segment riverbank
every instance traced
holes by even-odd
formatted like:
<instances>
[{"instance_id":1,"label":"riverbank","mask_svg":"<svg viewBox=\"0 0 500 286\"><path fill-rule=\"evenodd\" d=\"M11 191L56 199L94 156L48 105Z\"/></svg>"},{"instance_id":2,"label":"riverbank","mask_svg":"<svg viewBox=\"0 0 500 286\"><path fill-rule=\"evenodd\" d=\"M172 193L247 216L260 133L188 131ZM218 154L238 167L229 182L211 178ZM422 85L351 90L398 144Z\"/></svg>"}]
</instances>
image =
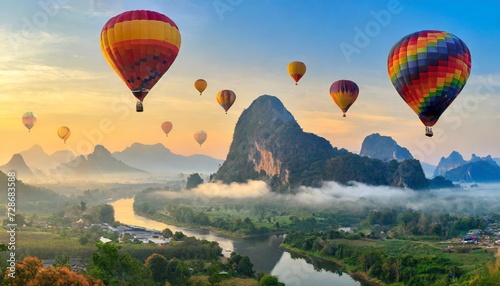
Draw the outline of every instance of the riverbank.
<instances>
[{"instance_id":1,"label":"riverbank","mask_svg":"<svg viewBox=\"0 0 500 286\"><path fill-rule=\"evenodd\" d=\"M267 237L271 235L277 235L277 236L286 234L286 232L280 231L272 231L264 233L254 234L244 234L237 232L233 232L211 226L205 226L180 222L176 220L170 216L158 212L153 215L146 213L140 211L134 208L134 212L138 215L166 224L172 225L177 227L186 228L190 228L202 230L209 232L213 232L219 236L224 237L231 239L246 239L263 237Z\"/></svg>"},{"instance_id":2,"label":"riverbank","mask_svg":"<svg viewBox=\"0 0 500 286\"><path fill-rule=\"evenodd\" d=\"M348 265L342 261L331 257L322 256L308 251L304 251L290 246L284 243L281 243L280 248L281 248L291 253L304 257L311 259L315 259L327 261L335 264L342 268L342 272L343 271L347 273L357 281L363 283L363 285L379 286L386 285L382 281L372 278L368 277L367 273L357 271L353 271L348 269Z\"/></svg>"}]
</instances>

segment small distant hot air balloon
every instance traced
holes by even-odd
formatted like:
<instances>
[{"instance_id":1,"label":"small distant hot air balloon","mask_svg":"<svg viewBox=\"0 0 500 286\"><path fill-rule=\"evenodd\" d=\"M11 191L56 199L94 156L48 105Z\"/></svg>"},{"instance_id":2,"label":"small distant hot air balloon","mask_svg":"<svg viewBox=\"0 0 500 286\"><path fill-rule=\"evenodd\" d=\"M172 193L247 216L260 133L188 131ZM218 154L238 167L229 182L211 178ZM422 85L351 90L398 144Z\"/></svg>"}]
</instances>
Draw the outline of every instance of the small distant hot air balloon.
<instances>
[{"instance_id":1,"label":"small distant hot air balloon","mask_svg":"<svg viewBox=\"0 0 500 286\"><path fill-rule=\"evenodd\" d=\"M205 131L201 130L202 131L199 131L194 134L194 138L196 141L201 146L206 141L207 137L207 133Z\"/></svg>"},{"instance_id":2,"label":"small distant hot air balloon","mask_svg":"<svg viewBox=\"0 0 500 286\"><path fill-rule=\"evenodd\" d=\"M389 77L400 96L418 116L426 128L426 136L432 137L433 133L431 127L435 125L441 115L459 94L464 87L471 71L471 55L469 49L461 39L447 32L432 30L424 30L407 35L397 42L390 50L387 63Z\"/></svg>"},{"instance_id":3,"label":"small distant hot air balloon","mask_svg":"<svg viewBox=\"0 0 500 286\"><path fill-rule=\"evenodd\" d=\"M170 121L166 121L161 124L161 128L168 138L169 131L170 133L171 129L172 131L173 125Z\"/></svg>"},{"instance_id":4,"label":"small distant hot air balloon","mask_svg":"<svg viewBox=\"0 0 500 286\"><path fill-rule=\"evenodd\" d=\"M28 128L28 129L30 133L31 128L36 124L37 120L37 116L32 112L27 112L23 114L22 121L26 128Z\"/></svg>"},{"instance_id":5,"label":"small distant hot air balloon","mask_svg":"<svg viewBox=\"0 0 500 286\"><path fill-rule=\"evenodd\" d=\"M107 62L125 83L137 100L136 111L143 112L142 103L147 94L167 71L177 57L181 43L181 38L179 30L175 23L168 17L158 12L142 10L135 10L122 13L110 19L101 30L100 43L101 50Z\"/></svg>"},{"instance_id":6,"label":"small distant hot air balloon","mask_svg":"<svg viewBox=\"0 0 500 286\"><path fill-rule=\"evenodd\" d=\"M229 109L233 104L236 98L236 96L234 92L230 90L221 90L217 95L216 97L217 101L221 107L225 110L226 114Z\"/></svg>"},{"instance_id":7,"label":"small distant hot air balloon","mask_svg":"<svg viewBox=\"0 0 500 286\"><path fill-rule=\"evenodd\" d=\"M293 61L288 64L288 68L287 69L289 74L294 80L296 85L298 85L298 82L306 72L306 67L304 63L299 61Z\"/></svg>"},{"instance_id":8,"label":"small distant hot air balloon","mask_svg":"<svg viewBox=\"0 0 500 286\"><path fill-rule=\"evenodd\" d=\"M346 114L345 114L357 98L359 93L359 89L356 83L352 81L348 80L340 80L333 83L330 88L330 96L342 111L343 113L343 117L346 117Z\"/></svg>"},{"instance_id":9,"label":"small distant hot air balloon","mask_svg":"<svg viewBox=\"0 0 500 286\"><path fill-rule=\"evenodd\" d=\"M60 128L59 126L57 133L60 138L64 140L64 143L66 143L66 140L70 137L71 133L70 129L69 128L65 126L61 126Z\"/></svg>"},{"instance_id":10,"label":"small distant hot air balloon","mask_svg":"<svg viewBox=\"0 0 500 286\"><path fill-rule=\"evenodd\" d=\"M207 87L207 82L203 79L199 79L195 81L194 85L196 89L200 92L200 95L202 95L202 93Z\"/></svg>"}]
</instances>

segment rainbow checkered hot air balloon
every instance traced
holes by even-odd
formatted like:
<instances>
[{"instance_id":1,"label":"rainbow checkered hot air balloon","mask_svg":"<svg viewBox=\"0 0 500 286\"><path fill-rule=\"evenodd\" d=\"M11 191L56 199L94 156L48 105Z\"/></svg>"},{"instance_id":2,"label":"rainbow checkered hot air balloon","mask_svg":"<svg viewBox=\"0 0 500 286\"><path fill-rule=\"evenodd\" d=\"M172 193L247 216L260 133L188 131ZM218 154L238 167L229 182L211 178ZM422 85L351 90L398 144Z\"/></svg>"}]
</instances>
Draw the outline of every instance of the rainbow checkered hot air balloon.
<instances>
[{"instance_id":1,"label":"rainbow checkered hot air balloon","mask_svg":"<svg viewBox=\"0 0 500 286\"><path fill-rule=\"evenodd\" d=\"M441 115L463 89L470 74L471 68L471 56L468 48L463 41L451 34L443 31L425 30L407 35L397 42L392 48L388 57L388 71L391 81L399 94L418 116L426 127L426 136L432 136L431 126L435 125Z\"/></svg>"},{"instance_id":2,"label":"rainbow checkered hot air balloon","mask_svg":"<svg viewBox=\"0 0 500 286\"><path fill-rule=\"evenodd\" d=\"M110 19L101 30L100 43L101 50L106 60L111 67L120 77L138 100L137 111L142 111L142 102L148 93L158 81L168 70L177 56L181 45L181 37L177 25L168 17L158 12L143 10L135 10L122 13Z\"/></svg>"}]
</instances>

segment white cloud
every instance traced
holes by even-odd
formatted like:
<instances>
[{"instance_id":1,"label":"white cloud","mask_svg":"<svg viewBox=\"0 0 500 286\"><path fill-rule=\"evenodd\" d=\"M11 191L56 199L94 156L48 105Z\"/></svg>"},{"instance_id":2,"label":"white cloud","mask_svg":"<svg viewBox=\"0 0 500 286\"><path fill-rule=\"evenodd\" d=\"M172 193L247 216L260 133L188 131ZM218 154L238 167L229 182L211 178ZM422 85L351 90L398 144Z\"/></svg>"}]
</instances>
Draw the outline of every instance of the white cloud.
<instances>
[{"instance_id":1,"label":"white cloud","mask_svg":"<svg viewBox=\"0 0 500 286\"><path fill-rule=\"evenodd\" d=\"M253 198L260 197L266 195L270 193L270 188L265 182L261 181L252 181L252 180L247 183L232 183L228 185L219 182L213 183L208 183L200 185L192 191L194 194L199 195L210 197L219 197L242 198Z\"/></svg>"}]
</instances>

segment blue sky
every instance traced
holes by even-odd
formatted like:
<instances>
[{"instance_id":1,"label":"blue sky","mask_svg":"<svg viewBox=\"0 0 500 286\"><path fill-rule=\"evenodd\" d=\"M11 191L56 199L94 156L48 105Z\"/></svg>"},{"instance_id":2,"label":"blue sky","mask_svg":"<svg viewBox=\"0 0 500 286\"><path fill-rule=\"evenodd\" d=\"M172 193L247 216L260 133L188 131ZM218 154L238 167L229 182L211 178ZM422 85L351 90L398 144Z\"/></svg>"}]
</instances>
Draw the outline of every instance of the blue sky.
<instances>
[{"instance_id":1,"label":"blue sky","mask_svg":"<svg viewBox=\"0 0 500 286\"><path fill-rule=\"evenodd\" d=\"M163 143L175 153L186 154L201 153L224 159L227 153L236 121L243 110L259 95L270 94L279 97L305 130L326 138L335 146L359 153L363 138L375 132L392 137L421 160L436 164L440 158L457 149L467 160L472 155L500 157L500 133L495 127L500 121L500 58L497 53L500 42L500 1L483 1L479 4L467 1L344 1L184 0L154 1L80 0L8 1L0 12L0 49L4 51L0 56L0 104L7 107L0 112L0 131L2 135L0 163L8 160L12 154L39 144L49 153L66 148L86 155L94 144L103 144L112 151L120 151L134 142L149 144ZM423 125L396 92L387 75L387 54L394 43L407 34L424 29L444 30L462 38L472 53L472 72L466 87L436 125L434 138L425 138ZM155 10L169 16L178 26L182 36L181 50L172 67L146 98L144 114L136 114L133 109L135 99L106 63L99 48L99 33L108 19L122 12L137 9ZM360 86L360 95L345 119L328 94L330 83L340 79L351 79ZM215 94L221 89L232 89L238 98L226 116L215 102ZM296 87L286 72L288 61L301 60L307 65L307 72ZM39 122L28 135L19 118L27 110L38 114ZM72 135L66 146L53 134L59 125L71 125ZM193 83L198 77L208 80L208 88L201 98L194 90ZM209 137L201 150L191 135L201 129L207 131ZM173 121L174 127L167 141L158 126L165 120ZM113 128L100 128L103 120L111 122ZM119 109L120 105L129 106L131 110Z\"/></svg>"}]
</instances>

